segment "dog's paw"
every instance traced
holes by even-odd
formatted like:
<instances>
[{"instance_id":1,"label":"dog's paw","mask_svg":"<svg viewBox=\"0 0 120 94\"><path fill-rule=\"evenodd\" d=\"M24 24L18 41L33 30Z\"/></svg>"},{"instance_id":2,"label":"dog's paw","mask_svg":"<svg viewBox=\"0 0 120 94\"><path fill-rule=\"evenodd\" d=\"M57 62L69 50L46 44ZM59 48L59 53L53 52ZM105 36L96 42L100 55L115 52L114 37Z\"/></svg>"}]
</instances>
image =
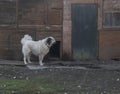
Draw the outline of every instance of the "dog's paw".
<instances>
[{"instance_id":1,"label":"dog's paw","mask_svg":"<svg viewBox=\"0 0 120 94\"><path fill-rule=\"evenodd\" d=\"M27 62L24 62L25 65L27 65Z\"/></svg>"},{"instance_id":2,"label":"dog's paw","mask_svg":"<svg viewBox=\"0 0 120 94\"><path fill-rule=\"evenodd\" d=\"M40 66L43 66L45 64L41 63L40 62Z\"/></svg>"},{"instance_id":3,"label":"dog's paw","mask_svg":"<svg viewBox=\"0 0 120 94\"><path fill-rule=\"evenodd\" d=\"M29 63L31 64L33 62L30 61Z\"/></svg>"}]
</instances>

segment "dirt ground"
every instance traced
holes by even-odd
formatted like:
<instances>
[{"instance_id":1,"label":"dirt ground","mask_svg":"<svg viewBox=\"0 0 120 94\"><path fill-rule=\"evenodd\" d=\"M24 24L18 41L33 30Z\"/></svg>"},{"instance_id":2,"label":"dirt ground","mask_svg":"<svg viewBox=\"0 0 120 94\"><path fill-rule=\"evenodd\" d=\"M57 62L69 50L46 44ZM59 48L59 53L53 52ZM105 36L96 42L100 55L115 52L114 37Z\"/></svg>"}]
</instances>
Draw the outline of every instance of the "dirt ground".
<instances>
[{"instance_id":1,"label":"dirt ground","mask_svg":"<svg viewBox=\"0 0 120 94\"><path fill-rule=\"evenodd\" d=\"M22 66L10 65L0 65L0 79L16 79L23 80L21 79L28 80L29 80L35 77L39 76L47 78L51 83L56 85L60 85L61 91L57 91L54 93L43 93L46 94L120 94L120 70L115 68L119 66L115 65L119 63L120 62L114 63L114 64L110 66L111 65L107 63L105 64L101 63L100 65L95 63L94 65L90 64L88 64L84 65L83 63L79 65L74 66L72 65L76 65L72 63L69 67L67 64L70 62L68 61L69 62L65 63L66 65L63 65L59 63L56 65L52 65L50 66L49 64L44 66L45 67L39 67L39 69L29 69L29 67L21 65ZM41 93L28 93L31 94L43 94ZM18 94L14 92L10 94ZM0 93L1 94L7 94L5 93ZM98 65L100 66L95 66ZM77 64L79 64L78 62ZM82 64L82 68L81 66ZM105 66L107 65L109 66ZM28 94L27 92L26 94Z\"/></svg>"}]
</instances>

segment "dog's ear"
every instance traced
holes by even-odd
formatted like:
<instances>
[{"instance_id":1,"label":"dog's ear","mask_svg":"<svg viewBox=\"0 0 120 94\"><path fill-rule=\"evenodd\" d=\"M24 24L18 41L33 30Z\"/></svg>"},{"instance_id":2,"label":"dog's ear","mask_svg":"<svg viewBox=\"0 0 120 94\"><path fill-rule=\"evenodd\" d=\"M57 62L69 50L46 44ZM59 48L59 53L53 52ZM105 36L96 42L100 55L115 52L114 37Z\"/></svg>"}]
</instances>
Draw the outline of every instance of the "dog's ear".
<instances>
[{"instance_id":1,"label":"dog's ear","mask_svg":"<svg viewBox=\"0 0 120 94\"><path fill-rule=\"evenodd\" d=\"M46 42L49 46L51 44L52 40L51 38L47 38Z\"/></svg>"}]
</instances>

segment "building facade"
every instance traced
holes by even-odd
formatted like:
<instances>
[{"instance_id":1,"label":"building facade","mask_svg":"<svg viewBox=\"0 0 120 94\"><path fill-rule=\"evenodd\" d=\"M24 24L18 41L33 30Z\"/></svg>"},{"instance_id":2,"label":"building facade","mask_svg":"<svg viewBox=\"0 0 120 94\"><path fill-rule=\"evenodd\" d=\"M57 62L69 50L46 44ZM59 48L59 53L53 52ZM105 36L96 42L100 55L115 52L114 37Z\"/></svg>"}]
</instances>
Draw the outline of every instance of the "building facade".
<instances>
[{"instance_id":1,"label":"building facade","mask_svg":"<svg viewBox=\"0 0 120 94\"><path fill-rule=\"evenodd\" d=\"M0 49L0 58L5 59L12 59L21 60L22 58L20 39L22 38L24 34L29 34L35 39L33 40L38 40L44 38L48 36L52 36L56 38L57 42L51 49L50 52L50 56L56 58L64 59L69 60L73 59L77 60L102 59L100 60L119 59L120 57L120 1L118 0L1 0L0 3L0 44L1 42Z\"/></svg>"},{"instance_id":2,"label":"building facade","mask_svg":"<svg viewBox=\"0 0 120 94\"><path fill-rule=\"evenodd\" d=\"M63 52L66 54L71 55L68 57L73 57L83 59L97 58L100 59L116 59L120 58L120 1L118 0L64 0L64 4L63 23L63 38L67 38L63 40L63 44L71 44L69 45L63 45ZM75 31L75 35L73 35L74 33ZM78 38L81 37L83 38ZM79 44L80 42L80 46Z\"/></svg>"}]
</instances>

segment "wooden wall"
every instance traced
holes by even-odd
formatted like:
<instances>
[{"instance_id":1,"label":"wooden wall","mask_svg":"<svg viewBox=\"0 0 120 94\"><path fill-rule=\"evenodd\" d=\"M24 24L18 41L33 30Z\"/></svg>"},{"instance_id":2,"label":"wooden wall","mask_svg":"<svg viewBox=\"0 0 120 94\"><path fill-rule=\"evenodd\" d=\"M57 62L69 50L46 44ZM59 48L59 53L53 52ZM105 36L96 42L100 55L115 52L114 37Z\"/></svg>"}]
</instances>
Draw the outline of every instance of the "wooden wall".
<instances>
[{"instance_id":1,"label":"wooden wall","mask_svg":"<svg viewBox=\"0 0 120 94\"><path fill-rule=\"evenodd\" d=\"M102 2L102 0L101 1L101 7L104 7L102 8L101 9L101 13L102 15L98 18L101 18L101 28L98 29L99 39L99 59L104 60L116 59L120 59L120 28L118 27L113 27L115 26L109 25L110 23L111 25L111 21L106 22L108 23L108 26L107 24L105 27L104 20L104 13L120 13L120 1L118 0L104 0L104 2ZM119 21L119 18L116 20ZM114 21L114 24L113 25L116 23Z\"/></svg>"},{"instance_id":2,"label":"wooden wall","mask_svg":"<svg viewBox=\"0 0 120 94\"><path fill-rule=\"evenodd\" d=\"M61 41L62 33L62 25L63 19L62 15L63 9L63 4L62 0L23 0L14 0L11 3L10 0L3 1L5 0L1 0L0 3L0 42L0 58L3 59L7 59L22 60L21 45L20 41L24 34L29 34L34 38L32 39L37 40L42 39L48 36L54 36L57 41ZM11 23L8 21L10 18ZM9 12L7 12L8 10L9 8ZM3 16L4 14L5 16L5 17ZM15 15L14 16L14 17L11 16ZM11 5L12 3L12 7ZM5 7L6 6L8 7Z\"/></svg>"},{"instance_id":3,"label":"wooden wall","mask_svg":"<svg viewBox=\"0 0 120 94\"><path fill-rule=\"evenodd\" d=\"M105 59L103 60L116 59L120 59L120 30L102 30L104 31L99 31L99 59L103 59L101 60Z\"/></svg>"}]
</instances>

